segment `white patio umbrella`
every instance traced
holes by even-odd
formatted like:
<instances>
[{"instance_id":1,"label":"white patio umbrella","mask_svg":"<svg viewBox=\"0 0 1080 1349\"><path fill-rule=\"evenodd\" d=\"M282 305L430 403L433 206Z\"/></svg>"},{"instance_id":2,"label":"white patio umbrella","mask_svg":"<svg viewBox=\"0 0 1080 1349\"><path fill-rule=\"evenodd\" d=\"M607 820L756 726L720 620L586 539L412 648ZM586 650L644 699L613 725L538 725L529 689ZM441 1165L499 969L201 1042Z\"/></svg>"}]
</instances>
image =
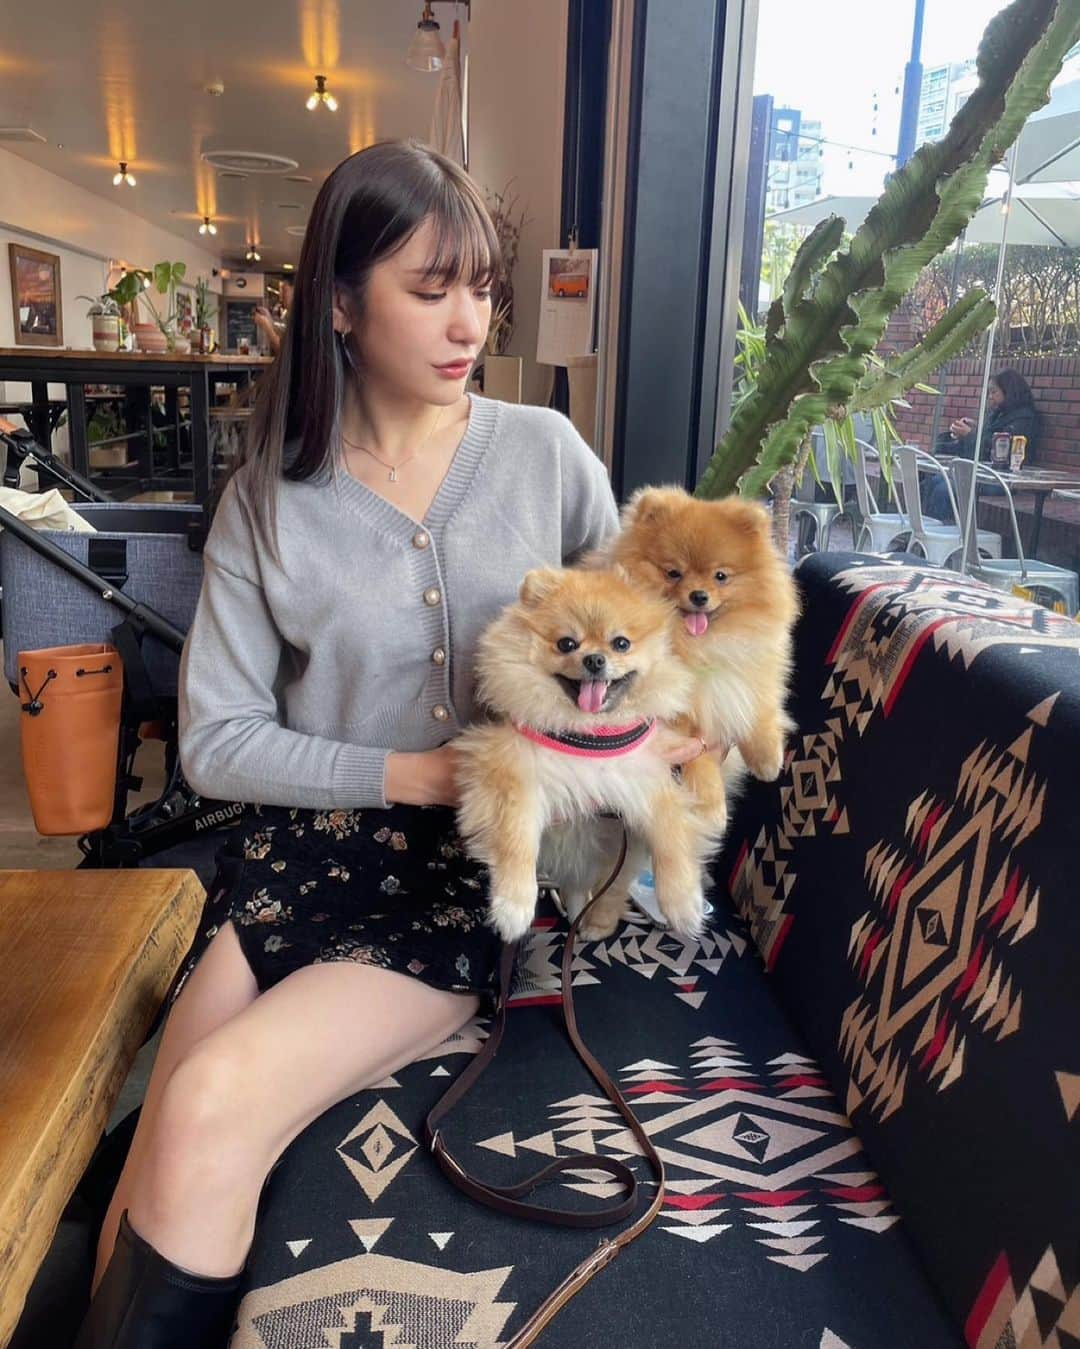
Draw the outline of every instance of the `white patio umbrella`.
<instances>
[{"instance_id":1,"label":"white patio umbrella","mask_svg":"<svg viewBox=\"0 0 1080 1349\"><path fill-rule=\"evenodd\" d=\"M1080 80L1072 80L1052 89L1050 102L1027 120L1017 150L1016 176L1018 183L1059 183L1080 181Z\"/></svg>"},{"instance_id":2,"label":"white patio umbrella","mask_svg":"<svg viewBox=\"0 0 1080 1349\"><path fill-rule=\"evenodd\" d=\"M1009 244L1032 244L1056 247L1080 246L1080 182L1040 182L1019 184L1014 188L1007 240ZM828 196L806 205L772 214L766 218L776 223L811 227L830 215L839 215L845 220L849 231L854 232L865 219L876 199L869 197ZM1001 240L1003 192L985 199L967 229L966 243L997 243Z\"/></svg>"},{"instance_id":3,"label":"white patio umbrella","mask_svg":"<svg viewBox=\"0 0 1080 1349\"><path fill-rule=\"evenodd\" d=\"M828 195L803 205L779 211L766 216L766 221L802 227L813 227L832 214L845 219L848 231L852 233L861 225L877 198L866 196L850 196Z\"/></svg>"},{"instance_id":4,"label":"white patio umbrella","mask_svg":"<svg viewBox=\"0 0 1080 1349\"><path fill-rule=\"evenodd\" d=\"M459 26L455 19L453 34L446 47L446 55L439 76L429 138L430 145L463 167L465 166L465 153L462 110L462 85Z\"/></svg>"}]
</instances>

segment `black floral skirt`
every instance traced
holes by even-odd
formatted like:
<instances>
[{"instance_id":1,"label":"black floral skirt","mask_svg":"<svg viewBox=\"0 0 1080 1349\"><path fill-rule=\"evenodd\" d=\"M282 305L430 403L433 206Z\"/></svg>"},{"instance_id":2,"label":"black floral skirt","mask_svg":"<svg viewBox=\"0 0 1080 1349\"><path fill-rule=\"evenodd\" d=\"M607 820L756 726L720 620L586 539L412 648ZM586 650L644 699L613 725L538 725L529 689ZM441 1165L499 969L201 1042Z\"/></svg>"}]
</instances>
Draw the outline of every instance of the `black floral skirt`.
<instances>
[{"instance_id":1,"label":"black floral skirt","mask_svg":"<svg viewBox=\"0 0 1080 1349\"><path fill-rule=\"evenodd\" d=\"M396 805L388 809L319 810L249 805L217 856L218 872L210 888L195 942L170 993L174 1001L210 940L230 920L261 993L304 966L331 961L351 961L396 971L447 991L476 994L491 1007L497 998L501 940L487 924L488 868L466 856L451 808Z\"/></svg>"}]
</instances>

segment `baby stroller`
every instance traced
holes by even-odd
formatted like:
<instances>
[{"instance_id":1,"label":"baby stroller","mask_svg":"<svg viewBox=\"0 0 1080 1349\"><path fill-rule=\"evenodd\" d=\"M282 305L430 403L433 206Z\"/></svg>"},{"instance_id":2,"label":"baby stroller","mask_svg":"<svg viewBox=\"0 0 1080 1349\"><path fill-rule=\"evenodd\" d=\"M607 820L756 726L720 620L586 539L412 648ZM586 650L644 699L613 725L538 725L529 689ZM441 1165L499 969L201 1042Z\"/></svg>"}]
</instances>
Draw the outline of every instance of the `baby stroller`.
<instances>
[{"instance_id":1,"label":"baby stroller","mask_svg":"<svg viewBox=\"0 0 1080 1349\"><path fill-rule=\"evenodd\" d=\"M190 789L180 770L177 743L177 684L180 652L194 613L202 578L201 552L209 523L209 507L180 504L157 505L117 503L36 443L31 434L0 419L0 450L4 457L3 484L17 488L22 464L36 468L43 480L59 483L74 492L73 509L96 528L96 534L35 530L0 506L0 573L5 679L20 698L18 652L79 643L112 643L123 660L124 680L113 813L107 826L80 836L81 867L136 867L147 858L232 823L242 813L240 804L201 799ZM143 786L134 766L141 744L150 738L164 741L165 786L154 801L129 810L128 796Z\"/></svg>"}]
</instances>

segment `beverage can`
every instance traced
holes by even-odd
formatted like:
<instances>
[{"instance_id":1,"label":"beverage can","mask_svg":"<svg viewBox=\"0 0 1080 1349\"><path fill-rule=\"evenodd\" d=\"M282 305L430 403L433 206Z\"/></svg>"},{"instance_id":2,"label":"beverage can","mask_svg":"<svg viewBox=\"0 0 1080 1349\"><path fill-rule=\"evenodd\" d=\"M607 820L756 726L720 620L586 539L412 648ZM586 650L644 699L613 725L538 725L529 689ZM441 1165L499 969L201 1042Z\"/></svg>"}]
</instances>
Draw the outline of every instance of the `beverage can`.
<instances>
[{"instance_id":1,"label":"beverage can","mask_svg":"<svg viewBox=\"0 0 1080 1349\"><path fill-rule=\"evenodd\" d=\"M1011 438L1008 432L1000 432L993 435L991 443L991 464L996 468L1006 467L1010 461Z\"/></svg>"}]
</instances>

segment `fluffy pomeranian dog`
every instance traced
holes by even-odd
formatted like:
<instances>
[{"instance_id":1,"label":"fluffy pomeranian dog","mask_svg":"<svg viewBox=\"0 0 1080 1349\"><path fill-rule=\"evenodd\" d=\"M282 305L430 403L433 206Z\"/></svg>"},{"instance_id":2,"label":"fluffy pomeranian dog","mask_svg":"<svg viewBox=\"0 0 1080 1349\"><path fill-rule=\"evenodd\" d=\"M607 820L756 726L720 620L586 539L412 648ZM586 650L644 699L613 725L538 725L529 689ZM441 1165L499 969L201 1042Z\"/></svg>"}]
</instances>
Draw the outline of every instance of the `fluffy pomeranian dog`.
<instances>
[{"instance_id":1,"label":"fluffy pomeranian dog","mask_svg":"<svg viewBox=\"0 0 1080 1349\"><path fill-rule=\"evenodd\" d=\"M727 816L727 787L737 783L747 770L760 780L774 780L782 769L787 736L793 728L784 707L791 662L792 631L798 612L797 590L789 569L772 542L770 516L762 506L735 496L711 501L694 498L679 488L641 488L623 508L620 533L587 561L594 566L620 565L639 587L675 606L679 614L672 641L678 661L694 678L690 713L672 723L675 729L718 747L738 750L725 759L708 753L682 766L683 779L716 829L723 831Z\"/></svg>"},{"instance_id":2,"label":"fluffy pomeranian dog","mask_svg":"<svg viewBox=\"0 0 1080 1349\"><path fill-rule=\"evenodd\" d=\"M507 943L526 934L534 917L539 874L557 886L572 921L617 861L623 824L602 814L615 811L652 858L658 905L672 928L685 935L698 935L704 920L703 872L718 838L661 753L665 732L659 725L689 714L694 677L684 663L673 659L672 639L677 627L670 604L636 587L620 568L598 570L536 569L525 575L519 595L481 635L477 660L478 697L495 719L469 728L453 742L458 752L459 830L471 853L491 869L490 922ZM633 875L628 856L618 883L598 902L608 909L600 928L613 931Z\"/></svg>"}]
</instances>

